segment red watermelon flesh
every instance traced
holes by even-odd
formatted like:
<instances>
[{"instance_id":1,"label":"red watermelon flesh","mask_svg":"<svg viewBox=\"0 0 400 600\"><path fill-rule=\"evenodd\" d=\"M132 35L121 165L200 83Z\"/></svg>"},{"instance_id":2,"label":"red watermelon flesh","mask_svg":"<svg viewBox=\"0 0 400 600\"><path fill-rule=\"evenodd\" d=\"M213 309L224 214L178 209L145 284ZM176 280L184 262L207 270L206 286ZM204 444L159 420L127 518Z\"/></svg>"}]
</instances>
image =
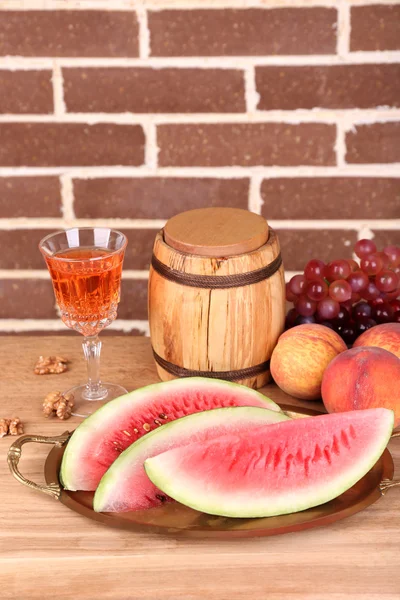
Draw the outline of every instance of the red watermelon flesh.
<instances>
[{"instance_id":1,"label":"red watermelon flesh","mask_svg":"<svg viewBox=\"0 0 400 600\"><path fill-rule=\"evenodd\" d=\"M384 408L375 408L287 421L225 436L203 443L195 443L185 447L170 450L145 461L146 473L154 484L167 495L192 508L205 513L230 517L264 517L296 512L328 502L350 488L370 470L382 454L391 436L394 420L393 412Z\"/></svg>"},{"instance_id":2,"label":"red watermelon flesh","mask_svg":"<svg viewBox=\"0 0 400 600\"><path fill-rule=\"evenodd\" d=\"M196 413L174 421L161 427L142 438L133 444L117 458L104 475L95 493L93 505L96 512L123 512L135 510L152 508L165 502L169 499L158 490L146 475L143 465L146 459L176 447L182 447L194 442L205 442L227 433L235 433L262 425L280 422L290 419L281 412L273 411L257 407L229 407Z\"/></svg>"},{"instance_id":3,"label":"red watermelon flesh","mask_svg":"<svg viewBox=\"0 0 400 600\"><path fill-rule=\"evenodd\" d=\"M68 443L64 454L60 472L60 478L64 487L70 490L83 490L92 491L96 489L103 475L118 456L129 446L144 435L166 423L187 415L216 408L239 406L252 406L266 408L275 411L280 411L279 407L271 400L256 391L241 385L205 378L186 378L156 384L139 389L107 403L86 419L75 430Z\"/></svg>"}]
</instances>

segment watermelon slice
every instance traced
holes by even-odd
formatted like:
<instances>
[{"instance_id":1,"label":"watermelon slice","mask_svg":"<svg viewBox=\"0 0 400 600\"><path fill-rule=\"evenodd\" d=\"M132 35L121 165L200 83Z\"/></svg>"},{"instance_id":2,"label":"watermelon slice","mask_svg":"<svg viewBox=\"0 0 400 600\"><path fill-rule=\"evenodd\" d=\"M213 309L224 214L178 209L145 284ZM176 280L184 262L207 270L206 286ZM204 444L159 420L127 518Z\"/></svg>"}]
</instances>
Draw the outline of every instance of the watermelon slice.
<instances>
[{"instance_id":1,"label":"watermelon slice","mask_svg":"<svg viewBox=\"0 0 400 600\"><path fill-rule=\"evenodd\" d=\"M264 517L296 512L328 502L350 488L370 470L383 452L391 436L394 420L393 412L382 407L320 416L298 420L291 420L273 425L260 427L233 435L229 434L210 441L170 450L145 461L146 474L157 487L172 498L196 510L216 515L232 517Z\"/></svg>"},{"instance_id":2,"label":"watermelon slice","mask_svg":"<svg viewBox=\"0 0 400 600\"><path fill-rule=\"evenodd\" d=\"M103 477L94 496L94 511L99 512L122 512L155 507L165 502L167 498L154 485L148 478L143 467L144 461L148 458L177 447L182 447L194 442L204 442L228 433L237 433L245 431L252 427L278 422L290 419L282 413L256 407L233 407L211 410L195 414L176 420L153 431L128 447L113 463Z\"/></svg>"},{"instance_id":3,"label":"watermelon slice","mask_svg":"<svg viewBox=\"0 0 400 600\"><path fill-rule=\"evenodd\" d=\"M185 378L148 386L127 394L107 403L81 423L70 438L64 454L60 472L60 478L64 487L70 490L82 490L91 491L95 490L106 470L127 447L150 431L168 422L187 415L216 408L235 406L252 406L266 408L276 411L280 411L279 407L271 400L256 391L240 385L206 378Z\"/></svg>"}]
</instances>

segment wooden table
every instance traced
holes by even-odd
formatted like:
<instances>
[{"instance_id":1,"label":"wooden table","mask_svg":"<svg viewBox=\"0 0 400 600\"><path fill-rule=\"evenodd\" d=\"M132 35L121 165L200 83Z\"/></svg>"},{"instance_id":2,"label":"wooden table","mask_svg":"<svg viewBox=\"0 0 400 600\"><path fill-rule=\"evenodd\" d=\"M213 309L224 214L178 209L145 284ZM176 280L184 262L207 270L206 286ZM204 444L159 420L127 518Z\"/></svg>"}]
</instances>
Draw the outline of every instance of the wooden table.
<instances>
[{"instance_id":1,"label":"wooden table","mask_svg":"<svg viewBox=\"0 0 400 600\"><path fill-rule=\"evenodd\" d=\"M68 599L159 600L400 600L400 494L398 489L391 490L384 498L363 512L328 527L275 537L226 541L180 539L109 529L72 512L60 503L20 485L10 474L6 462L6 453L14 437L0 439L0 598L18 600ZM78 337L0 337L1 401L0 417L17 415L25 422L25 432L55 436L75 426L79 419L73 418L66 422L45 419L41 412L42 399L48 391L67 388L85 379L85 368ZM130 390L154 382L156 377L148 339L129 337L104 337L102 372L105 380L119 382ZM20 465L22 473L35 481L43 481L42 471L45 457L49 450L47 446L27 445L24 450ZM62 354L72 360L70 371L61 375L35 376L32 370L35 360L40 355ZM273 385L262 390L278 402L292 400ZM400 438L389 444L400 476Z\"/></svg>"}]
</instances>

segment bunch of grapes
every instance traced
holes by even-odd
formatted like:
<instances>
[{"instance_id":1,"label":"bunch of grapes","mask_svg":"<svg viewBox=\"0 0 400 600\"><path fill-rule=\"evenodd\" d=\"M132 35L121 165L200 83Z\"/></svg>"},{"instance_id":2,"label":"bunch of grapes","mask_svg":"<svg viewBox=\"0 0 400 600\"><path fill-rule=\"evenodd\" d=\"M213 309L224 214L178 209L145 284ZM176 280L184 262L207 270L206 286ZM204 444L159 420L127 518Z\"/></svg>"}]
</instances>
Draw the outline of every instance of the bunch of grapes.
<instances>
[{"instance_id":1,"label":"bunch of grapes","mask_svg":"<svg viewBox=\"0 0 400 600\"><path fill-rule=\"evenodd\" d=\"M351 259L335 260L327 264L317 259L310 260L305 267L303 274L295 275L286 285L286 299L295 305L289 312L286 317L286 328L306 323L319 323L337 331L348 345L351 345L360 334L377 324L391 322L400 322L400 247L391 245L378 252L374 241L363 239L355 244L354 251L361 263Z\"/></svg>"}]
</instances>

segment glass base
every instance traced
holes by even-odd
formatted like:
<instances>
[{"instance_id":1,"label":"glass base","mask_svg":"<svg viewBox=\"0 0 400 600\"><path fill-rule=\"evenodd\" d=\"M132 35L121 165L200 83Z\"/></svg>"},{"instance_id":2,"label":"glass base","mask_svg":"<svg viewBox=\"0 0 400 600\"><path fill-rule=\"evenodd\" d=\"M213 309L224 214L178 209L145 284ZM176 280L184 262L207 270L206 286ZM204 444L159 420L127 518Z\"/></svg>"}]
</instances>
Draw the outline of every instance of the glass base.
<instances>
[{"instance_id":1,"label":"glass base","mask_svg":"<svg viewBox=\"0 0 400 600\"><path fill-rule=\"evenodd\" d=\"M118 384L106 383L102 382L96 398L88 398L88 389L87 385L82 385L76 386L66 391L65 393L73 394L74 398L74 405L72 415L78 417L85 418L95 412L99 408L109 401L127 393L127 390Z\"/></svg>"}]
</instances>

